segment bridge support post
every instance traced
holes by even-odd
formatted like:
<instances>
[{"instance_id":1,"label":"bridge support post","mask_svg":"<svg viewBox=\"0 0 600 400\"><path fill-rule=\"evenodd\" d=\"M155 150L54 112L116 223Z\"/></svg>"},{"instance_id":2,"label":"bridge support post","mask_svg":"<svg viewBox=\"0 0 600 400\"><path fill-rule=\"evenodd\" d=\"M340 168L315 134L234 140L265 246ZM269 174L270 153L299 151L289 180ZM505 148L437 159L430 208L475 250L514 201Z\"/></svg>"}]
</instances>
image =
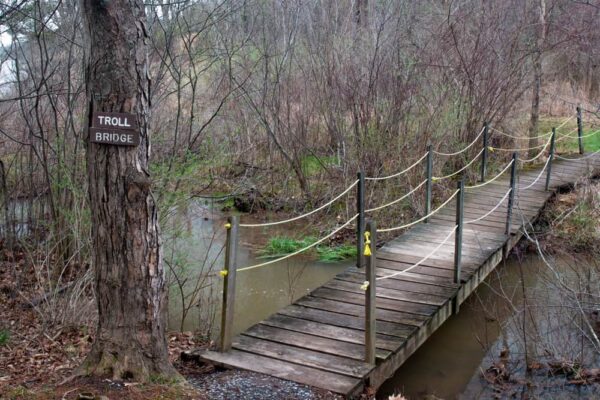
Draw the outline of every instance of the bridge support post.
<instances>
[{"instance_id":1,"label":"bridge support post","mask_svg":"<svg viewBox=\"0 0 600 400\"><path fill-rule=\"evenodd\" d=\"M226 226L227 231L226 236L225 261L224 269L220 272L224 279L223 288L223 297L221 319L221 325L219 349L222 353L230 350L232 345L232 339L234 311L236 280L237 256L239 216L232 216L228 218Z\"/></svg>"},{"instance_id":2,"label":"bridge support post","mask_svg":"<svg viewBox=\"0 0 600 400\"><path fill-rule=\"evenodd\" d=\"M516 189L516 184L517 158L517 154L518 153L514 152L512 157L512 161L510 181L510 187L511 191L508 197L507 212L507 217L506 221L505 234L509 236L511 228L512 212L513 208Z\"/></svg>"},{"instance_id":3,"label":"bridge support post","mask_svg":"<svg viewBox=\"0 0 600 400\"><path fill-rule=\"evenodd\" d=\"M461 178L457 185L458 193L457 192L456 213L455 240L454 262L455 266L454 271L454 282L460 284L461 280L461 272L462 250L463 229L464 207L464 178ZM453 312L456 313L459 311L459 298L455 296L453 304Z\"/></svg>"},{"instance_id":4,"label":"bridge support post","mask_svg":"<svg viewBox=\"0 0 600 400\"><path fill-rule=\"evenodd\" d=\"M580 106L577 106L577 120L578 138L579 152L580 154L584 154L584 149L582 137L583 136L582 115Z\"/></svg>"},{"instance_id":5,"label":"bridge support post","mask_svg":"<svg viewBox=\"0 0 600 400\"><path fill-rule=\"evenodd\" d=\"M365 362L374 365L376 364L376 271L376 243L377 239L376 234L376 225L374 221L369 220L366 224L365 237L365 257L366 261L365 280L366 291L365 300Z\"/></svg>"},{"instance_id":6,"label":"bridge support post","mask_svg":"<svg viewBox=\"0 0 600 400\"><path fill-rule=\"evenodd\" d=\"M488 140L489 126L488 122L484 122L483 141L483 149L481 163L481 182L485 182L485 180L487 169L488 146Z\"/></svg>"},{"instance_id":7,"label":"bridge support post","mask_svg":"<svg viewBox=\"0 0 600 400\"><path fill-rule=\"evenodd\" d=\"M432 146L430 143L427 147L426 170L426 180L427 178L426 187L425 210L425 215L429 215L431 211L432 187L432 181L433 159L433 155ZM426 224L428 221L428 217L424 221Z\"/></svg>"},{"instance_id":8,"label":"bridge support post","mask_svg":"<svg viewBox=\"0 0 600 400\"><path fill-rule=\"evenodd\" d=\"M550 151L547 170L547 174L545 186L545 191L549 190L551 175L552 164L554 156L555 148L555 142L556 130L553 126L552 131L551 142L550 147Z\"/></svg>"},{"instance_id":9,"label":"bridge support post","mask_svg":"<svg viewBox=\"0 0 600 400\"><path fill-rule=\"evenodd\" d=\"M357 225L357 267L360 268L364 267L365 263L365 259L363 255L364 241L363 233L365 232L365 203L364 199L365 187L365 183L364 174L362 170L357 173L358 182L357 187L357 214L358 214L356 227Z\"/></svg>"}]
</instances>

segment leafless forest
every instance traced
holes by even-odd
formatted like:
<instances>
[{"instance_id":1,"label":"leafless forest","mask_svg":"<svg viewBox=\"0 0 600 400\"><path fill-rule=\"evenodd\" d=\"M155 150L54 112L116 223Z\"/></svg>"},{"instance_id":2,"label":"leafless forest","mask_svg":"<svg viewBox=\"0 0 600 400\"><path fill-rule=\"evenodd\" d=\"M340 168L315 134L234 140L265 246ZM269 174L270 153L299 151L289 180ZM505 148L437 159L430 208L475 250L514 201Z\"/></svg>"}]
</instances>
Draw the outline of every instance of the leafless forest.
<instances>
[{"instance_id":1,"label":"leafless forest","mask_svg":"<svg viewBox=\"0 0 600 400\"><path fill-rule=\"evenodd\" d=\"M254 192L267 198L281 198L288 206L301 207L327 197L362 169L371 175L398 170L418 159L428 141L438 148L453 150L474 138L485 120L505 129L536 132L539 114L570 115L578 102L597 100L600 93L599 5L593 1L557 0L507 1L275 1L229 0L221 1L146 2L147 24L150 40L151 158L155 191L163 211L187 196ZM58 259L86 261L88 230L84 157L85 73L81 60L87 49L81 38L81 10L77 1L45 1L13 0L0 5L0 24L2 31L0 113L2 193L5 198L44 196L45 207L22 210L34 224L44 219L44 229L54 240L51 246ZM4 200L4 212L8 221L19 218Z\"/></svg>"},{"instance_id":2,"label":"leafless forest","mask_svg":"<svg viewBox=\"0 0 600 400\"><path fill-rule=\"evenodd\" d=\"M177 206L197 197L217 199L230 198L267 210L302 211L333 197L354 180L359 169L374 177L406 168L422 156L428 143L442 151L456 151L472 141L487 121L499 130L537 136L544 118L574 115L577 104L583 108L588 127L600 122L600 2L596 0L312 0L146 0L145 5L148 54L152 186L162 224ZM44 266L36 271L41 293L69 289L69 299L58 298L39 316L48 325L90 317L95 305L85 295L92 283L89 267L92 253L91 224L86 166L87 118L90 108L87 102L85 56L97 51L83 38L84 18L79 0L3 0L0 6L0 243L5 250L18 248L30 257L11 271L16 297L28 264ZM397 183L379 185L390 199L420 184L422 171L417 169ZM436 163L437 174L456 170L477 153L475 147L459 157ZM422 212L423 205L417 202L400 211L408 217ZM515 144L507 138L494 137L508 146L536 146L535 140ZM110 83L92 98L102 100L112 96ZM350 196L345 207L334 210L341 214L353 213L354 199ZM35 305L50 301L41 297Z\"/></svg>"}]
</instances>

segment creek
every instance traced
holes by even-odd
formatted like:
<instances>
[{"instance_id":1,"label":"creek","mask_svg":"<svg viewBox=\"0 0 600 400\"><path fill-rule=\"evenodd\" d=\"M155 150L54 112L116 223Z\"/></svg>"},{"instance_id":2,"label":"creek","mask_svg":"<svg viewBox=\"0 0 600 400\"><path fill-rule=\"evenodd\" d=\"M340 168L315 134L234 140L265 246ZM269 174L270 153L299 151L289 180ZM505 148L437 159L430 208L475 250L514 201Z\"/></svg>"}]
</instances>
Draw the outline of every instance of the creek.
<instances>
[{"instance_id":1,"label":"creek","mask_svg":"<svg viewBox=\"0 0 600 400\"><path fill-rule=\"evenodd\" d=\"M577 312L569 312L572 308L555 282L558 273L569 281L581 283L582 279L572 259L550 258L547 263L535 253L510 256L503 264L499 265L461 307L460 313L452 317L428 339L378 391L377 399L386 399L392 394L401 393L409 399L468 399L510 396L548 398L596 398L600 393L595 386L581 386L569 384L563 375L549 379L547 372L528 371L526 366L538 361L541 365L560 357L583 360L584 365L600 365L598 351L583 340L586 330L577 328ZM184 234L165 246L165 253L171 251L189 263L190 282L182 286L185 293L200 287L197 307L191 308L183 325L184 330L209 329L212 339L216 338L219 324L222 280L217 273L223 266L224 215L213 207L202 202L195 202L173 215L173 226L183 226ZM351 265L354 261L331 263L315 262L315 257L304 256L238 274L236 296L234 333L239 333L324 283ZM264 261L255 254L271 237L281 235L296 237L303 232L300 224L259 230L241 229L238 268ZM511 376L501 389L488 383L482 376L489 366L503 364ZM178 289L172 285L170 296L170 328L176 330L181 327L182 304ZM194 283L200 275L204 276L201 286ZM252 217L243 216L245 222Z\"/></svg>"}]
</instances>

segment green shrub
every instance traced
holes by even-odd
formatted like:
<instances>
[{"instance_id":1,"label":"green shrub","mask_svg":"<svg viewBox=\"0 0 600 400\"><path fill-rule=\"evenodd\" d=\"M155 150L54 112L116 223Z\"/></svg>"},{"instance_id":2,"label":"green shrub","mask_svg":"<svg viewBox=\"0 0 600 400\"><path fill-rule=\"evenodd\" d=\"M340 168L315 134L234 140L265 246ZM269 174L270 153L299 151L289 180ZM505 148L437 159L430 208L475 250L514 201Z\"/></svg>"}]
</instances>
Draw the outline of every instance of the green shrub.
<instances>
[{"instance_id":1,"label":"green shrub","mask_svg":"<svg viewBox=\"0 0 600 400\"><path fill-rule=\"evenodd\" d=\"M265 247L258 252L261 258L277 258L297 251L317 241L315 237L310 236L302 239L295 239L287 237L275 237L270 239ZM315 249L321 261L330 262L342 261L348 259L355 258L357 253L355 246L345 244L333 247L322 245L315 246Z\"/></svg>"}]
</instances>

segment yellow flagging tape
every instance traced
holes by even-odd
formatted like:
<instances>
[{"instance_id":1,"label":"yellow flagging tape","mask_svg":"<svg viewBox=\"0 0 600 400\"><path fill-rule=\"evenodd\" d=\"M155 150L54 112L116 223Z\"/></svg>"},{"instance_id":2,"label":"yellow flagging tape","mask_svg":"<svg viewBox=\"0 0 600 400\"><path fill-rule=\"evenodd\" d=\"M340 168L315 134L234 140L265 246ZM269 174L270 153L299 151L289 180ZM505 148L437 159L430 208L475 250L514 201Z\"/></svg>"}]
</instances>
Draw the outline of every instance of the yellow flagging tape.
<instances>
[{"instance_id":1,"label":"yellow flagging tape","mask_svg":"<svg viewBox=\"0 0 600 400\"><path fill-rule=\"evenodd\" d=\"M230 224L232 223L227 223L224 225L226 229L230 229L232 225Z\"/></svg>"},{"instance_id":2,"label":"yellow flagging tape","mask_svg":"<svg viewBox=\"0 0 600 400\"><path fill-rule=\"evenodd\" d=\"M226 270L223 270L219 271L220 276L222 277L226 277L228 275L228 271Z\"/></svg>"},{"instance_id":3,"label":"yellow flagging tape","mask_svg":"<svg viewBox=\"0 0 600 400\"><path fill-rule=\"evenodd\" d=\"M370 282L369 284L369 281L363 281L365 282L361 285L361 289L365 291L366 291L369 286Z\"/></svg>"},{"instance_id":4,"label":"yellow flagging tape","mask_svg":"<svg viewBox=\"0 0 600 400\"><path fill-rule=\"evenodd\" d=\"M370 246L371 242L370 237L370 231L369 233L368 231L364 233L365 239L365 243L364 256L371 256L372 253L371 252Z\"/></svg>"},{"instance_id":5,"label":"yellow flagging tape","mask_svg":"<svg viewBox=\"0 0 600 400\"><path fill-rule=\"evenodd\" d=\"M494 152L494 148L492 146L488 146L488 150L491 152Z\"/></svg>"}]
</instances>

